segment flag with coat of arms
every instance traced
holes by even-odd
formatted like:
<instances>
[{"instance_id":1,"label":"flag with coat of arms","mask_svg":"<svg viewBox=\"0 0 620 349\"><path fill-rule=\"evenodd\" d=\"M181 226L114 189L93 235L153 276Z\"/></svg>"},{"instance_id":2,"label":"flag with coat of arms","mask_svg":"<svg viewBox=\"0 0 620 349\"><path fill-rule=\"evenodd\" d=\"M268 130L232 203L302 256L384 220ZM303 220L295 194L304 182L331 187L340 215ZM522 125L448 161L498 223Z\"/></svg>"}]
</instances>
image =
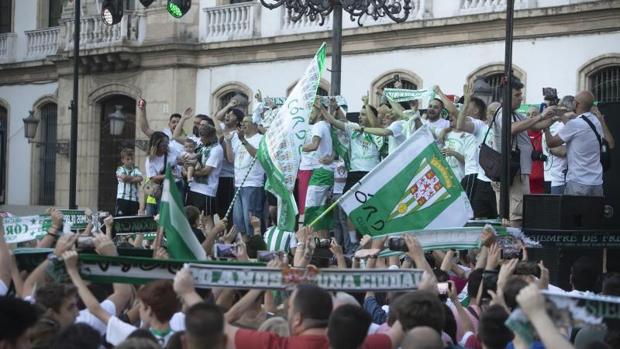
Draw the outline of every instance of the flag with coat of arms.
<instances>
[{"instance_id":1,"label":"flag with coat of arms","mask_svg":"<svg viewBox=\"0 0 620 349\"><path fill-rule=\"evenodd\" d=\"M471 206L458 180L438 148L428 127L423 126L346 193L342 197L340 204L360 233L375 236L380 236L416 230L455 227L462 227L472 215Z\"/></svg>"}]
</instances>

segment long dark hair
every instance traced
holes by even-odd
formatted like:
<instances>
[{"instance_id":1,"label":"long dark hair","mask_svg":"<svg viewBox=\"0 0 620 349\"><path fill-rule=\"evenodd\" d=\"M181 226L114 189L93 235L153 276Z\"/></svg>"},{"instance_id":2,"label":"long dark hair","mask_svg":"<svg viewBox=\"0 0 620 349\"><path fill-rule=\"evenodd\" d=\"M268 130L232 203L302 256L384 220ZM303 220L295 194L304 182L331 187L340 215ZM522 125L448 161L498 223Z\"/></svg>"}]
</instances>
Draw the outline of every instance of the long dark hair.
<instances>
[{"instance_id":1,"label":"long dark hair","mask_svg":"<svg viewBox=\"0 0 620 349\"><path fill-rule=\"evenodd\" d=\"M159 131L155 131L151 136L149 140L148 156L152 156L156 155L157 150L162 143L163 142L169 140L168 136L164 133Z\"/></svg>"}]
</instances>

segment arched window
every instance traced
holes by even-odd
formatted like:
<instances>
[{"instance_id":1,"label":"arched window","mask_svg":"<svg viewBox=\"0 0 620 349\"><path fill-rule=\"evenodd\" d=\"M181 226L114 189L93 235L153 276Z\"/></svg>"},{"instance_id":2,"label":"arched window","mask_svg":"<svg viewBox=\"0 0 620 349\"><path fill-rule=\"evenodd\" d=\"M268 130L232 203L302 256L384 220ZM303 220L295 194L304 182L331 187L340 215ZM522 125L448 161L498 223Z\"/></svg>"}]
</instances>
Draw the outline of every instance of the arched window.
<instances>
[{"instance_id":1,"label":"arched window","mask_svg":"<svg viewBox=\"0 0 620 349\"><path fill-rule=\"evenodd\" d=\"M422 87L422 80L414 73L410 71L399 69L401 70L392 70L385 73L371 83L371 92L372 90L370 98L372 104L378 104L383 94L383 89L388 88L394 88L396 75L400 80L401 84L401 88L406 89L416 90Z\"/></svg>"},{"instance_id":2,"label":"arched window","mask_svg":"<svg viewBox=\"0 0 620 349\"><path fill-rule=\"evenodd\" d=\"M57 132L57 104L50 102L39 107L40 123L37 131L39 140L41 143L41 147L38 153L39 157L38 161L39 165L39 184L38 205L55 205L55 196L56 154Z\"/></svg>"},{"instance_id":3,"label":"arched window","mask_svg":"<svg viewBox=\"0 0 620 349\"><path fill-rule=\"evenodd\" d=\"M228 104L233 97L237 98L238 100L242 102L237 108L243 111L246 116L251 112L248 105L252 93L251 89L241 82L231 82L217 88L212 95L212 114L214 114Z\"/></svg>"},{"instance_id":4,"label":"arched window","mask_svg":"<svg viewBox=\"0 0 620 349\"><path fill-rule=\"evenodd\" d=\"M223 95L219 98L218 110L222 109L225 106L234 98L238 98L238 100L242 100L249 101L248 96L244 93L240 91L230 91ZM242 110L246 116L248 113L248 105L246 104L242 104L237 106L237 108Z\"/></svg>"},{"instance_id":5,"label":"arched window","mask_svg":"<svg viewBox=\"0 0 620 349\"><path fill-rule=\"evenodd\" d=\"M589 88L599 102L600 103L616 103L620 102L620 65L613 65L598 70L589 76Z\"/></svg>"},{"instance_id":6,"label":"arched window","mask_svg":"<svg viewBox=\"0 0 620 349\"><path fill-rule=\"evenodd\" d=\"M0 204L5 204L6 200L6 180L7 168L6 157L7 151L8 125L7 123L8 119L8 113L7 109L0 105Z\"/></svg>"},{"instance_id":7,"label":"arched window","mask_svg":"<svg viewBox=\"0 0 620 349\"><path fill-rule=\"evenodd\" d=\"M482 77L491 87L493 89L491 101L500 101L503 99L501 83L504 76L504 63L491 63L478 68L467 77L468 83L473 84L478 77ZM512 65L513 76L521 81L526 86L526 73L519 66Z\"/></svg>"}]
</instances>

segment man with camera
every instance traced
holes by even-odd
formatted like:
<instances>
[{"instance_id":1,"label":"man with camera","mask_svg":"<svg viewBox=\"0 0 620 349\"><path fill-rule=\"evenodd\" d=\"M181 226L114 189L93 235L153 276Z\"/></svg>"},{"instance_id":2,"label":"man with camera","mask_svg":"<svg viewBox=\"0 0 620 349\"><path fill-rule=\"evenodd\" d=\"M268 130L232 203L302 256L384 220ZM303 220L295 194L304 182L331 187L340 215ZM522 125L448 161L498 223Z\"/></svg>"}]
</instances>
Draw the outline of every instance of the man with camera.
<instances>
[{"instance_id":1,"label":"man with camera","mask_svg":"<svg viewBox=\"0 0 620 349\"><path fill-rule=\"evenodd\" d=\"M565 125L556 135L552 135L548 127L544 129L547 145L551 148L560 146L566 142L568 168L564 193L565 195L603 196L603 168L601 162L601 149L600 144L604 139L603 128L598 118L591 111L594 101L594 96L588 91L581 91L575 97L575 111L578 116L569 121Z\"/></svg>"},{"instance_id":2,"label":"man with camera","mask_svg":"<svg viewBox=\"0 0 620 349\"><path fill-rule=\"evenodd\" d=\"M555 114L555 108L548 108L542 113L538 117L530 118L516 112L523 99L523 94L522 90L524 86L518 79L514 78L510 87L512 92L511 139L511 156L514 160L519 159L515 174L511 170L510 187L510 205L509 222L503 222L514 227L520 227L522 222L523 202L523 194L530 194L529 177L531 172L533 147L527 132L528 129L539 130L548 127L553 121ZM491 122L494 136L493 147L494 150L501 153L502 117L502 108L498 108ZM492 184L499 207L500 189L500 182L493 182Z\"/></svg>"}]
</instances>

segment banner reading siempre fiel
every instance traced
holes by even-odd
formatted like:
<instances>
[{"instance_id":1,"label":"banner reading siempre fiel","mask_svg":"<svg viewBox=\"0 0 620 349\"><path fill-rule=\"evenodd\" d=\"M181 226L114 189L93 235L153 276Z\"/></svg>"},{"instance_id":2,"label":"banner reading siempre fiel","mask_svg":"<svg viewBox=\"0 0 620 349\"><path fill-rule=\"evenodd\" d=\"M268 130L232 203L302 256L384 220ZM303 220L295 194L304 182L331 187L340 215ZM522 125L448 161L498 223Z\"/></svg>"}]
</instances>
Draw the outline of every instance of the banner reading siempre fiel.
<instances>
[{"instance_id":1,"label":"banner reading siempre fiel","mask_svg":"<svg viewBox=\"0 0 620 349\"><path fill-rule=\"evenodd\" d=\"M344 195L339 204L344 209L357 229L363 234L378 236L415 230L462 227L472 215L471 207L466 195L437 146L429 129L424 125Z\"/></svg>"},{"instance_id":2,"label":"banner reading siempre fiel","mask_svg":"<svg viewBox=\"0 0 620 349\"><path fill-rule=\"evenodd\" d=\"M257 158L260 162L267 175L265 188L275 195L278 200L278 227L285 231L293 231L296 223L297 208L292 194L301 158L300 149L305 143L308 132L308 118L315 99L320 80L325 67L326 44L323 43L306 69L304 74L277 113L261 141L257 154Z\"/></svg>"}]
</instances>

